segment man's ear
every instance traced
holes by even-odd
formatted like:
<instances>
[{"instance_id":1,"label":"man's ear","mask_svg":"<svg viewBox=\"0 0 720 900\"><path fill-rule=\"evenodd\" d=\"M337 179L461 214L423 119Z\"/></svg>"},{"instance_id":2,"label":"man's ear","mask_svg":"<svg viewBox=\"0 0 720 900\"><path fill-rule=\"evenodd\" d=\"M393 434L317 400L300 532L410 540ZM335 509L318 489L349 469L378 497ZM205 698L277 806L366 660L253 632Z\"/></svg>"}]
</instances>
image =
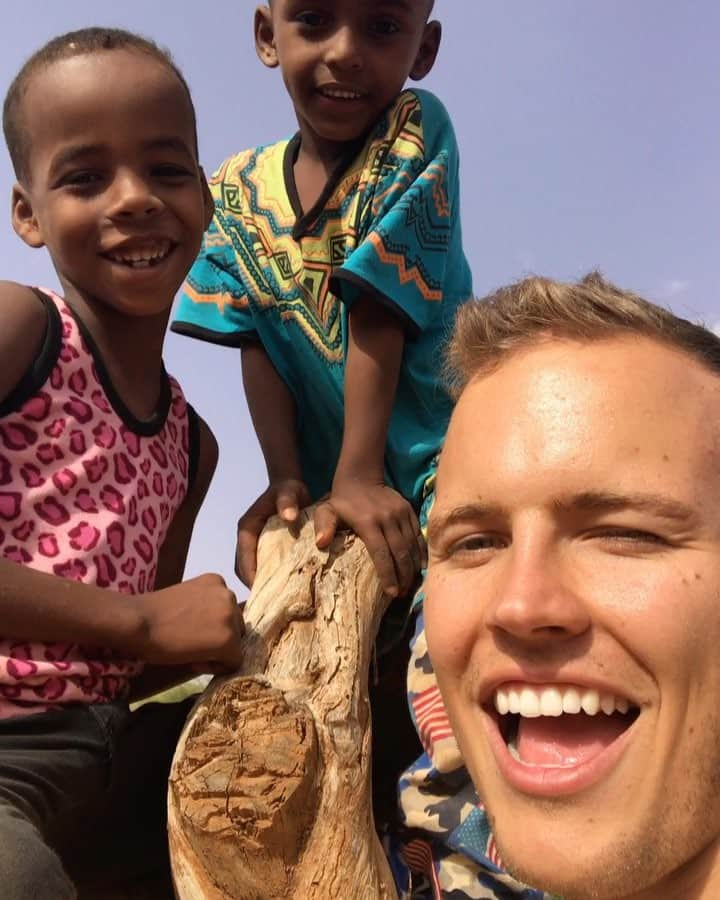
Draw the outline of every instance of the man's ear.
<instances>
[{"instance_id":1,"label":"man's ear","mask_svg":"<svg viewBox=\"0 0 720 900\"><path fill-rule=\"evenodd\" d=\"M279 63L275 46L272 12L268 6L261 6L256 9L254 23L255 45L257 54L262 63L269 68L276 68Z\"/></svg>"},{"instance_id":2,"label":"man's ear","mask_svg":"<svg viewBox=\"0 0 720 900\"><path fill-rule=\"evenodd\" d=\"M214 200L211 193L204 171L201 166L200 171L202 182L205 231L208 228L212 220L214 213Z\"/></svg>"},{"instance_id":3,"label":"man's ear","mask_svg":"<svg viewBox=\"0 0 720 900\"><path fill-rule=\"evenodd\" d=\"M20 238L31 247L38 248L44 246L44 241L38 221L34 213L29 193L23 185L17 183L13 186L11 205L11 215L13 228Z\"/></svg>"},{"instance_id":4,"label":"man's ear","mask_svg":"<svg viewBox=\"0 0 720 900\"><path fill-rule=\"evenodd\" d=\"M415 60L412 68L409 74L410 79L418 81L425 77L431 70L435 62L439 48L442 34L442 27L440 21L431 21L426 24L422 40Z\"/></svg>"}]
</instances>

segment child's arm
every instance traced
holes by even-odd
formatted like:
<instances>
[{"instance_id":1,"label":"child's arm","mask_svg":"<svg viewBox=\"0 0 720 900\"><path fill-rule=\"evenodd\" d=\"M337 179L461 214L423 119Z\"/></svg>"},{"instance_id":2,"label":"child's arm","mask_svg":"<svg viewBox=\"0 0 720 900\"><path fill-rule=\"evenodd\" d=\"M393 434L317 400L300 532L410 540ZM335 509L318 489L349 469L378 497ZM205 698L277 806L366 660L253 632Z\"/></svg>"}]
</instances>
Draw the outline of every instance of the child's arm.
<instances>
[{"instance_id":1,"label":"child's arm","mask_svg":"<svg viewBox=\"0 0 720 900\"><path fill-rule=\"evenodd\" d=\"M237 668L241 661L240 640L243 632L242 617L234 595L218 575L207 574L183 583L149 593L132 596L46 574L7 560L0 560L0 629L4 637L53 642L69 642L108 647L124 655L154 664L171 665L190 663L223 667L229 671Z\"/></svg>"},{"instance_id":2,"label":"child's arm","mask_svg":"<svg viewBox=\"0 0 720 900\"><path fill-rule=\"evenodd\" d=\"M186 497L174 516L160 550L155 585L156 590L168 587L182 581L188 551L195 521L208 490L218 462L218 445L214 435L204 420L197 416L198 448L197 467L192 485Z\"/></svg>"},{"instance_id":3,"label":"child's arm","mask_svg":"<svg viewBox=\"0 0 720 900\"><path fill-rule=\"evenodd\" d=\"M252 420L263 454L268 472L269 486L242 515L238 523L236 559L236 573L246 585L251 586L256 575L257 543L268 518L276 514L290 524L297 519L301 508L309 504L310 496L304 483L297 447L295 402L287 386L272 364L266 352L259 343L252 343L242 347L243 383Z\"/></svg>"},{"instance_id":4,"label":"child's arm","mask_svg":"<svg viewBox=\"0 0 720 900\"><path fill-rule=\"evenodd\" d=\"M373 299L359 298L350 309L348 347L345 380L345 409L343 441L329 500L316 511L315 524L318 546L325 547L329 544L340 521L350 526L361 538L369 550L384 589L390 596L402 595L410 590L423 559L424 549L417 518L411 505L397 492L384 484L384 457L388 426L395 396L405 340L404 329L398 317Z\"/></svg>"},{"instance_id":5,"label":"child's arm","mask_svg":"<svg viewBox=\"0 0 720 900\"><path fill-rule=\"evenodd\" d=\"M174 516L160 551L154 590L158 590L181 583L194 525L215 471L218 459L218 445L213 433L203 419L198 416L198 454L197 469L191 489ZM215 670L215 666L188 664L184 665L148 665L137 678L133 679L131 695L133 699L138 699L170 687L211 668Z\"/></svg>"},{"instance_id":6,"label":"child's arm","mask_svg":"<svg viewBox=\"0 0 720 900\"><path fill-rule=\"evenodd\" d=\"M0 281L0 303L2 307L2 326L0 332L0 403L5 400L26 373L32 361L37 355L42 343L47 325L47 314L45 308L39 299L30 288L12 282Z\"/></svg>"},{"instance_id":7,"label":"child's arm","mask_svg":"<svg viewBox=\"0 0 720 900\"><path fill-rule=\"evenodd\" d=\"M7 560L0 560L0 632L3 636L29 640L65 641L110 647L123 654L162 664L196 663L202 665L213 664L234 670L241 660L239 640L242 634L242 617L232 594L218 575L208 575L143 595L131 596L45 574ZM26 373L43 340L48 322L44 306L29 288L9 282L0 282L0 301L3 311L3 326L0 331L0 403L8 397Z\"/></svg>"}]
</instances>

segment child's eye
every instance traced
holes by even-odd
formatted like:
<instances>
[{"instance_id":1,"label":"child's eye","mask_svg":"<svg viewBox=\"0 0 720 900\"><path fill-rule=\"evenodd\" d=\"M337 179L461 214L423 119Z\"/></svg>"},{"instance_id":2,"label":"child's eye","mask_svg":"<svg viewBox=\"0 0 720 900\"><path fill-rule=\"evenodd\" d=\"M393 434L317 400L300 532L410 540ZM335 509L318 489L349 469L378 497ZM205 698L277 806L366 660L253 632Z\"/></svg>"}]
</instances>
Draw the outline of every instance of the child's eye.
<instances>
[{"instance_id":1,"label":"child's eye","mask_svg":"<svg viewBox=\"0 0 720 900\"><path fill-rule=\"evenodd\" d=\"M307 10L299 13L295 16L297 22L309 28L318 28L325 24L327 20L327 16L319 12Z\"/></svg>"},{"instance_id":2,"label":"child's eye","mask_svg":"<svg viewBox=\"0 0 720 900\"><path fill-rule=\"evenodd\" d=\"M61 186L81 189L99 186L103 176L100 172L91 170L79 170L66 173L60 180L59 185Z\"/></svg>"},{"instance_id":3,"label":"child's eye","mask_svg":"<svg viewBox=\"0 0 720 900\"><path fill-rule=\"evenodd\" d=\"M153 177L168 178L182 178L191 177L193 173L186 167L176 164L161 164L153 167L152 170Z\"/></svg>"},{"instance_id":4,"label":"child's eye","mask_svg":"<svg viewBox=\"0 0 720 900\"><path fill-rule=\"evenodd\" d=\"M373 22L372 21L370 30L377 35L386 36L397 33L400 29L398 24L394 20L388 19L380 19Z\"/></svg>"}]
</instances>

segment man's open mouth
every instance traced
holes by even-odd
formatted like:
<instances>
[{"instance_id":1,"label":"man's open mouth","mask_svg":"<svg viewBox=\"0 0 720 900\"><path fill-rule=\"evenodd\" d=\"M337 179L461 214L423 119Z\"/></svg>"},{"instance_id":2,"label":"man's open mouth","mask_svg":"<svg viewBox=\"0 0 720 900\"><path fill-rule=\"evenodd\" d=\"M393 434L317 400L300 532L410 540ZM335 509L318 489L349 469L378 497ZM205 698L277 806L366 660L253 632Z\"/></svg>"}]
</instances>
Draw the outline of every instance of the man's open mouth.
<instances>
[{"instance_id":1,"label":"man's open mouth","mask_svg":"<svg viewBox=\"0 0 720 900\"><path fill-rule=\"evenodd\" d=\"M168 239L147 244L121 247L101 254L113 262L132 268L150 268L158 265L170 255L176 245Z\"/></svg>"},{"instance_id":2,"label":"man's open mouth","mask_svg":"<svg viewBox=\"0 0 720 900\"><path fill-rule=\"evenodd\" d=\"M588 762L608 748L635 722L641 710L626 698L594 689L570 685L545 685L505 684L494 690L493 701L500 731L510 754L515 760L528 766L545 767L575 767Z\"/></svg>"}]
</instances>

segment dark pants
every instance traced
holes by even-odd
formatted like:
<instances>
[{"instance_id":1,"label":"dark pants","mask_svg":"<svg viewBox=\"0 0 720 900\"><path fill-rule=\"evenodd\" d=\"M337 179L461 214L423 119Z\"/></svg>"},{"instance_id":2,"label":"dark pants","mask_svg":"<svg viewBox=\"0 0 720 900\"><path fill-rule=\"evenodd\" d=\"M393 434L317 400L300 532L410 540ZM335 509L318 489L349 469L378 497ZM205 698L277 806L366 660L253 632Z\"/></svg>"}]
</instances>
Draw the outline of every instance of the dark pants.
<instances>
[{"instance_id":1,"label":"dark pants","mask_svg":"<svg viewBox=\"0 0 720 900\"><path fill-rule=\"evenodd\" d=\"M167 779L174 749L192 700L178 704L148 704L133 714L122 704L74 705L50 712L0 721L0 896L9 900L61 900L77 897L76 882L104 884L109 888L154 877L161 886L152 897L171 897L166 836L166 801Z\"/></svg>"},{"instance_id":2,"label":"dark pants","mask_svg":"<svg viewBox=\"0 0 720 900\"><path fill-rule=\"evenodd\" d=\"M423 751L410 716L407 698L407 671L410 654L409 606L413 595L392 602L381 623L375 646L375 653L369 680L369 696L372 715L372 796L376 829L380 832L395 830L399 820L397 803L398 781L401 774Z\"/></svg>"}]
</instances>

